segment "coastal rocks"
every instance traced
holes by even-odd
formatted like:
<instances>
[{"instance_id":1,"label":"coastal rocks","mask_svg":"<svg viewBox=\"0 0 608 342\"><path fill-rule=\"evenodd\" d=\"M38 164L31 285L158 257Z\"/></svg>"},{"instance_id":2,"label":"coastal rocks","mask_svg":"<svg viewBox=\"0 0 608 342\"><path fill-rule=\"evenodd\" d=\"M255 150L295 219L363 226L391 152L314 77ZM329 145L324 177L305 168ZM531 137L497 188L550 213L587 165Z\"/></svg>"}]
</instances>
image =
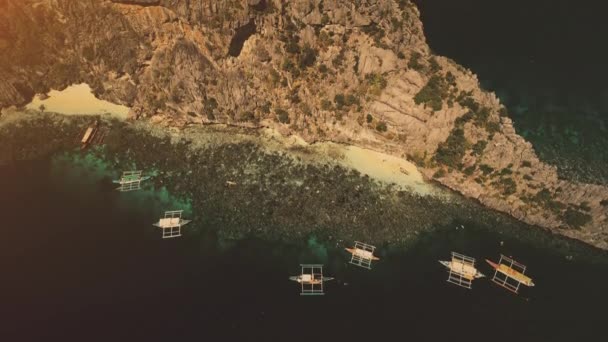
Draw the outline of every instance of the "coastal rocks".
<instances>
[{"instance_id":1,"label":"coastal rocks","mask_svg":"<svg viewBox=\"0 0 608 342\"><path fill-rule=\"evenodd\" d=\"M181 198L188 198L192 211L205 214L199 217L195 229L213 229L222 238L237 239L253 235L278 240L298 240L312 234L346 240L364 239L378 244L387 243L394 245L412 243L420 236L442 227L452 226L454 221L465 222L474 215L480 220L500 223L501 227L519 224L508 218L496 215L469 201L453 199L447 202L441 196L427 195L422 196L376 180L353 169L333 162L326 154L315 150L308 151L296 142L288 147L281 142L273 143L240 128L220 129L213 126L196 126L177 132L170 132L171 128L159 127L165 123L138 122L134 124L103 121L110 129L103 148L82 151L73 149L79 142L74 138L87 124L87 118L72 116L68 119L59 115L26 112L17 120L0 119L0 165L5 161L44 158L61 155L87 159L102 160L107 170L117 171L133 165L152 171L155 175L146 186L163 189ZM271 136L273 132L266 130L261 134ZM341 158L335 149L333 159Z\"/></svg>"},{"instance_id":2,"label":"coastal rocks","mask_svg":"<svg viewBox=\"0 0 608 342\"><path fill-rule=\"evenodd\" d=\"M604 248L608 247L607 206L603 205L608 188L561 181L555 168L542 162L529 144L516 132L508 115L494 94L482 90L476 75L447 58L432 55L425 40L418 10L411 1L331 1L309 0L283 2L242 0L232 1L148 1L144 0L101 2L6 0L4 10L0 12L3 33L0 44L0 107L25 104L37 93L46 93L51 89L62 89L73 83L88 82L99 98L131 106L133 117L178 127L208 123L247 127L270 127L287 135L296 134L309 142L328 140L371 148L416 161L426 176L495 209L508 213L527 222L556 230Z\"/></svg>"}]
</instances>

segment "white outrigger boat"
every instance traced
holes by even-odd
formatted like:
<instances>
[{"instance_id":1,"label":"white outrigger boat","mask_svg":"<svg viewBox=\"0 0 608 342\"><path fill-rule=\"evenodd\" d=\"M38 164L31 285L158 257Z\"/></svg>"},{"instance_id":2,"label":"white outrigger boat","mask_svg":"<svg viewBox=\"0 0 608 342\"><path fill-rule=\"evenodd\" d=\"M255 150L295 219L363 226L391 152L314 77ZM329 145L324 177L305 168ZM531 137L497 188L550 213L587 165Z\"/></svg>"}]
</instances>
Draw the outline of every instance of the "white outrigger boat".
<instances>
[{"instance_id":1,"label":"white outrigger boat","mask_svg":"<svg viewBox=\"0 0 608 342\"><path fill-rule=\"evenodd\" d=\"M191 220L184 220L182 217L182 210L176 211L165 211L164 218L160 218L158 222L153 224L153 225L162 229L162 239L172 238L181 236L181 227L191 222Z\"/></svg>"},{"instance_id":2,"label":"white outrigger boat","mask_svg":"<svg viewBox=\"0 0 608 342\"><path fill-rule=\"evenodd\" d=\"M314 274L301 274L303 275L289 277L290 280L293 281L300 283L314 285L320 284L334 279L333 277L328 277L320 276L322 277L317 277L316 278Z\"/></svg>"},{"instance_id":3,"label":"white outrigger boat","mask_svg":"<svg viewBox=\"0 0 608 342\"><path fill-rule=\"evenodd\" d=\"M323 277L323 265L319 264L301 264L301 274L297 276L293 276L289 277L290 280L297 282L301 285L301 295L324 295L323 283L335 279L331 277Z\"/></svg>"},{"instance_id":4,"label":"white outrigger boat","mask_svg":"<svg viewBox=\"0 0 608 342\"><path fill-rule=\"evenodd\" d=\"M352 248L345 248L345 250L351 254L351 258L350 263L354 265L369 269L371 269L371 265L372 261L380 260L379 258L373 255L376 247L374 246L357 241L355 241L355 246Z\"/></svg>"},{"instance_id":5,"label":"white outrigger boat","mask_svg":"<svg viewBox=\"0 0 608 342\"><path fill-rule=\"evenodd\" d=\"M118 180L113 180L112 183L121 185L116 189L122 192L132 191L141 189L141 182L147 180L151 178L150 176L142 176L143 171L124 171L120 179Z\"/></svg>"},{"instance_id":6,"label":"white outrigger boat","mask_svg":"<svg viewBox=\"0 0 608 342\"><path fill-rule=\"evenodd\" d=\"M449 271L449 275L447 281L456 285L470 289L474 279L485 277L485 276L475 268L475 259L458 253L452 252L452 261L444 261L440 260L439 263L446 267Z\"/></svg>"}]
</instances>

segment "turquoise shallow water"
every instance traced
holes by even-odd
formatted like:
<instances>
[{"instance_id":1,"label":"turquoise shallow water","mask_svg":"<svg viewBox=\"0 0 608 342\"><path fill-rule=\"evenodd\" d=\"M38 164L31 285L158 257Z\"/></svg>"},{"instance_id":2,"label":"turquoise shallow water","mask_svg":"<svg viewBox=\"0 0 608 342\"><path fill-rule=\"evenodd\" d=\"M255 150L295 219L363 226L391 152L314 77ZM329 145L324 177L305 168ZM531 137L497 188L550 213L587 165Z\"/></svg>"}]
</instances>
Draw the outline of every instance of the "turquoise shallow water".
<instances>
[{"instance_id":1,"label":"turquoise shallow water","mask_svg":"<svg viewBox=\"0 0 608 342\"><path fill-rule=\"evenodd\" d=\"M433 340L453 336L453 331L469 325L477 332L475 337L467 336L467 340L484 340L504 325L519 328L503 332L503 336L516 336L521 329L529 336L549 337L594 336L605 317L596 315L608 304L608 255L586 248L572 247L575 258L570 262L551 244L562 246L558 239L546 234L530 237L525 227L505 229L470 220L437 227L435 232L423 234L408 244L378 246L379 261L371 272L349 265L343 247L351 243L329 239L325 234L312 234L305 239L293 241L268 241L252 235L238 240L224 240L216 233L223 228L209 225L203 213L186 213L194 220L181 239L162 240L158 230L151 225L165 209L189 208L188 199L149 187L140 192L124 194L115 191L111 179L118 174L99 160L64 157L0 168L2 190L0 215L3 219L2 259L5 278L3 293L8 293L2 309L11 316L8 333L29 340L45 337L67 340L140 340L248 338L259 340L283 339L294 334L332 338L389 337L396 333ZM500 253L512 255L527 264L537 286L515 296L483 279L475 282L472 292L445 283L447 274L437 260L447 258L452 249L478 258L480 271L489 274L491 269L482 261L485 256L495 260ZM287 280L298 272L298 263L325 263L325 273L337 279L327 284L324 298L303 298L298 295L298 285Z\"/></svg>"}]
</instances>

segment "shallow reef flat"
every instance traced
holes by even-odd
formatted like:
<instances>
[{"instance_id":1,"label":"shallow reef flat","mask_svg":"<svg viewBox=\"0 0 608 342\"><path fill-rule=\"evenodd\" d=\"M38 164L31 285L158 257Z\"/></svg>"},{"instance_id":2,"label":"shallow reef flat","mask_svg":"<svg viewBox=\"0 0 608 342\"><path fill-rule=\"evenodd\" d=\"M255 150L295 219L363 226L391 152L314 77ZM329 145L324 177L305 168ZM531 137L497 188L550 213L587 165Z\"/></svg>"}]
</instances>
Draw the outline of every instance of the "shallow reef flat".
<instances>
[{"instance_id":1,"label":"shallow reef flat","mask_svg":"<svg viewBox=\"0 0 608 342\"><path fill-rule=\"evenodd\" d=\"M155 174L147 186L157 189L165 189L176 197L189 199L194 221L193 228L188 234L195 234L206 228L214 229L222 239L240 239L253 236L274 240L293 240L307 238L312 234L329 243L359 240L386 246L412 245L421 239L431 238L436 232L470 224L493 228L496 233L550 246L557 252L572 254L572 249L590 251L585 245L524 224L504 215L485 208L474 202L430 184L424 185L436 189L436 193L423 195L413 189L376 179L347 166L340 161L341 155L328 155L326 148L309 147L269 138L265 133L230 127L204 126L183 130L163 130L154 125L142 123L133 124L111 119L102 121L110 130L103 144L83 151L79 147L79 134L94 120L90 117L66 116L29 112L16 120L6 116L0 120L0 164L9 165L23 160L44 158L59 154L85 154L103 160L107 167L118 175L119 170L136 168Z\"/></svg>"}]
</instances>

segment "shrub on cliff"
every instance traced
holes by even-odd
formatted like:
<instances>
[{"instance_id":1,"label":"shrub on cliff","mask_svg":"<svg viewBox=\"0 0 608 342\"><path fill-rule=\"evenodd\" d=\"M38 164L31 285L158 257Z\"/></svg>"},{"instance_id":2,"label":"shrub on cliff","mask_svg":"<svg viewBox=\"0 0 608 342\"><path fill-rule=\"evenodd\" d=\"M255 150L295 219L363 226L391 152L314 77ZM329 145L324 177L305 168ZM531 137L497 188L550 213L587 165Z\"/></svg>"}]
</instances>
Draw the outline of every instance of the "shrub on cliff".
<instances>
[{"instance_id":1,"label":"shrub on cliff","mask_svg":"<svg viewBox=\"0 0 608 342\"><path fill-rule=\"evenodd\" d=\"M507 196L516 193L517 189L517 185L513 179L509 177L504 177L506 178L502 178L496 182L494 183L496 184L501 188L502 192L503 195Z\"/></svg>"},{"instance_id":2,"label":"shrub on cliff","mask_svg":"<svg viewBox=\"0 0 608 342\"><path fill-rule=\"evenodd\" d=\"M305 45L299 57L299 65L301 69L305 69L315 64L316 59L317 51L315 50L307 44L308 45Z\"/></svg>"},{"instance_id":3,"label":"shrub on cliff","mask_svg":"<svg viewBox=\"0 0 608 342\"><path fill-rule=\"evenodd\" d=\"M321 109L324 110L330 110L332 108L332 104L329 100L325 99L324 98L321 102Z\"/></svg>"},{"instance_id":4,"label":"shrub on cliff","mask_svg":"<svg viewBox=\"0 0 608 342\"><path fill-rule=\"evenodd\" d=\"M463 172L464 174L469 176L473 175L474 172L476 168L476 165L471 165L463 170Z\"/></svg>"},{"instance_id":5,"label":"shrub on cliff","mask_svg":"<svg viewBox=\"0 0 608 342\"><path fill-rule=\"evenodd\" d=\"M376 125L376 130L380 132L386 132L387 130L387 126L385 122L381 121Z\"/></svg>"},{"instance_id":6,"label":"shrub on cliff","mask_svg":"<svg viewBox=\"0 0 608 342\"><path fill-rule=\"evenodd\" d=\"M332 65L336 68L340 68L342 65L345 59L345 50L343 47L335 58L334 56L334 59L332 59Z\"/></svg>"},{"instance_id":7,"label":"shrub on cliff","mask_svg":"<svg viewBox=\"0 0 608 342\"><path fill-rule=\"evenodd\" d=\"M360 101L357 95L353 94L349 94L350 95L346 96L345 103L347 106L357 105L360 105Z\"/></svg>"},{"instance_id":8,"label":"shrub on cliff","mask_svg":"<svg viewBox=\"0 0 608 342\"><path fill-rule=\"evenodd\" d=\"M240 115L240 121L253 121L255 120L255 116L254 116L253 112L249 111L246 111Z\"/></svg>"},{"instance_id":9,"label":"shrub on cliff","mask_svg":"<svg viewBox=\"0 0 608 342\"><path fill-rule=\"evenodd\" d=\"M345 102L345 98L344 94L336 94L334 98L334 102L336 106L337 109L341 109L344 107L346 100Z\"/></svg>"},{"instance_id":10,"label":"shrub on cliff","mask_svg":"<svg viewBox=\"0 0 608 342\"><path fill-rule=\"evenodd\" d=\"M433 175L433 178L442 178L446 175L446 171L442 168L438 169Z\"/></svg>"},{"instance_id":11,"label":"shrub on cliff","mask_svg":"<svg viewBox=\"0 0 608 342\"><path fill-rule=\"evenodd\" d=\"M492 173L494 170L495 169L486 164L481 164L479 168L481 168L480 169L484 175L488 175Z\"/></svg>"},{"instance_id":12,"label":"shrub on cliff","mask_svg":"<svg viewBox=\"0 0 608 342\"><path fill-rule=\"evenodd\" d=\"M414 100L416 104L424 104L425 106L429 106L435 111L441 110L443 105L443 101L447 96L448 89L448 85L442 77L438 75L433 75L429 80L425 86L415 95Z\"/></svg>"},{"instance_id":13,"label":"shrub on cliff","mask_svg":"<svg viewBox=\"0 0 608 342\"><path fill-rule=\"evenodd\" d=\"M206 100L204 104L204 111L207 116L209 120L215 120L214 110L218 107L218 103L216 99L212 97Z\"/></svg>"},{"instance_id":14,"label":"shrub on cliff","mask_svg":"<svg viewBox=\"0 0 608 342\"><path fill-rule=\"evenodd\" d=\"M408 68L413 69L420 72L424 70L424 65L420 62L421 56L421 54L415 51L413 51L408 62Z\"/></svg>"},{"instance_id":15,"label":"shrub on cliff","mask_svg":"<svg viewBox=\"0 0 608 342\"><path fill-rule=\"evenodd\" d=\"M469 145L469 144L464 136L464 132L461 128L456 128L452 130L450 135L445 142L440 143L435 156L435 160L439 163L455 168L456 168L461 161Z\"/></svg>"},{"instance_id":16,"label":"shrub on cliff","mask_svg":"<svg viewBox=\"0 0 608 342\"><path fill-rule=\"evenodd\" d=\"M470 92L466 92L462 91L459 95L456 100L463 108L467 108L471 110L474 113L480 110L480 105L471 97L472 93Z\"/></svg>"},{"instance_id":17,"label":"shrub on cliff","mask_svg":"<svg viewBox=\"0 0 608 342\"><path fill-rule=\"evenodd\" d=\"M491 112L489 108L487 107L482 107L482 108L476 111L474 117L474 121L476 125L480 126L484 126L486 123L489 117Z\"/></svg>"},{"instance_id":18,"label":"shrub on cliff","mask_svg":"<svg viewBox=\"0 0 608 342\"><path fill-rule=\"evenodd\" d=\"M565 208L564 204L553 199L553 194L546 188L539 191L531 198L534 202L543 207L552 211L553 213L558 214L561 210Z\"/></svg>"},{"instance_id":19,"label":"shrub on cliff","mask_svg":"<svg viewBox=\"0 0 608 342\"><path fill-rule=\"evenodd\" d=\"M435 58L434 56L430 58L429 63L430 67L430 71L433 73L435 73L441 70L441 67L437 61L436 56Z\"/></svg>"},{"instance_id":20,"label":"shrub on cliff","mask_svg":"<svg viewBox=\"0 0 608 342\"><path fill-rule=\"evenodd\" d=\"M274 110L277 116L278 121L285 124L289 124L290 122L290 120L288 112L282 109L278 108Z\"/></svg>"},{"instance_id":21,"label":"shrub on cliff","mask_svg":"<svg viewBox=\"0 0 608 342\"><path fill-rule=\"evenodd\" d=\"M375 88L382 89L386 88L387 84L386 80L382 74L375 73L371 73L366 75L366 80L368 81L369 85Z\"/></svg>"},{"instance_id":22,"label":"shrub on cliff","mask_svg":"<svg viewBox=\"0 0 608 342\"><path fill-rule=\"evenodd\" d=\"M592 218L590 215L571 208L568 208L561 217L570 227L577 229L591 222Z\"/></svg>"},{"instance_id":23,"label":"shrub on cliff","mask_svg":"<svg viewBox=\"0 0 608 342\"><path fill-rule=\"evenodd\" d=\"M288 58L285 58L282 65L282 69L289 72L293 72L296 68L295 64Z\"/></svg>"},{"instance_id":24,"label":"shrub on cliff","mask_svg":"<svg viewBox=\"0 0 608 342\"><path fill-rule=\"evenodd\" d=\"M472 154L475 156L480 156L483 152L485 149L487 145L487 141L483 140L479 140L473 145L472 150Z\"/></svg>"}]
</instances>

